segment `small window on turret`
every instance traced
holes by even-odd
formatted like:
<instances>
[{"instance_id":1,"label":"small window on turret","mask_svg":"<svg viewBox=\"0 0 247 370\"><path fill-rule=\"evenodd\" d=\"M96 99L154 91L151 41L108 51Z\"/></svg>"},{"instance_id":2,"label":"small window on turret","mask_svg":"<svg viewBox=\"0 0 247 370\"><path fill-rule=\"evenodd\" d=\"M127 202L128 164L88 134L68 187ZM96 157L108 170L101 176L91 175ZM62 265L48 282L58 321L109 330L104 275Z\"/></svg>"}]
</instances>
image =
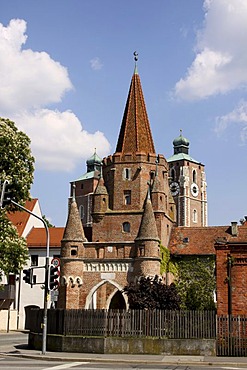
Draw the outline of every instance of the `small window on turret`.
<instances>
[{"instance_id":1,"label":"small window on turret","mask_svg":"<svg viewBox=\"0 0 247 370\"><path fill-rule=\"evenodd\" d=\"M124 222L123 225L123 232L125 232L129 233L130 231L130 223L128 222Z\"/></svg>"},{"instance_id":2,"label":"small window on turret","mask_svg":"<svg viewBox=\"0 0 247 370\"><path fill-rule=\"evenodd\" d=\"M130 205L131 203L131 191L129 190L125 190L124 193L124 204L126 205Z\"/></svg>"},{"instance_id":3,"label":"small window on turret","mask_svg":"<svg viewBox=\"0 0 247 370\"><path fill-rule=\"evenodd\" d=\"M131 178L131 169L129 168L124 168L123 174L123 178L127 180L130 180Z\"/></svg>"},{"instance_id":4,"label":"small window on turret","mask_svg":"<svg viewBox=\"0 0 247 370\"><path fill-rule=\"evenodd\" d=\"M78 246L71 246L71 256L77 256L78 252Z\"/></svg>"}]
</instances>

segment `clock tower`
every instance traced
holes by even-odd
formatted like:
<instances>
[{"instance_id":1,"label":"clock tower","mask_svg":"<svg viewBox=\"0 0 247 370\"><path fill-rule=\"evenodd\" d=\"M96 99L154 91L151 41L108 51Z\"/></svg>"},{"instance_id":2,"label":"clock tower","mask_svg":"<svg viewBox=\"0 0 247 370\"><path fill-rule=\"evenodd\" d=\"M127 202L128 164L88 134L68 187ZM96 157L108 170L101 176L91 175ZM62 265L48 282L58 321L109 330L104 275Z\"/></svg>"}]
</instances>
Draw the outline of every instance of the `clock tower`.
<instances>
[{"instance_id":1,"label":"clock tower","mask_svg":"<svg viewBox=\"0 0 247 370\"><path fill-rule=\"evenodd\" d=\"M175 202L177 211L176 220L177 226L186 226L190 227L199 226L207 226L207 205L206 178L204 166L203 164L193 159L189 154L189 141L183 136L181 132L179 137L173 140L174 154L166 160L169 164L170 186L170 190Z\"/></svg>"}]
</instances>

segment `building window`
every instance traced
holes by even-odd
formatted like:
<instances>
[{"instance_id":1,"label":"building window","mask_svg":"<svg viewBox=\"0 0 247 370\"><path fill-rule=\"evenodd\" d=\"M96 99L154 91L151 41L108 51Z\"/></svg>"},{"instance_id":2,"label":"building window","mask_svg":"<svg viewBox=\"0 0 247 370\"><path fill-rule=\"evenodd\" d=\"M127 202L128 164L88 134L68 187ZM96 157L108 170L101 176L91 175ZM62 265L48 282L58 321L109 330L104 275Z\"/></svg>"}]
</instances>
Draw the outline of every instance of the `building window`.
<instances>
[{"instance_id":1,"label":"building window","mask_svg":"<svg viewBox=\"0 0 247 370\"><path fill-rule=\"evenodd\" d=\"M175 181L176 180L175 175L175 171L173 167L171 170L170 177L171 177L171 181Z\"/></svg>"},{"instance_id":2,"label":"building window","mask_svg":"<svg viewBox=\"0 0 247 370\"><path fill-rule=\"evenodd\" d=\"M81 184L81 188L82 190L84 186L82 182Z\"/></svg>"},{"instance_id":3,"label":"building window","mask_svg":"<svg viewBox=\"0 0 247 370\"><path fill-rule=\"evenodd\" d=\"M38 266L38 255L31 255L31 266Z\"/></svg>"},{"instance_id":4,"label":"building window","mask_svg":"<svg viewBox=\"0 0 247 370\"><path fill-rule=\"evenodd\" d=\"M124 168L123 175L124 179L129 180L131 179L131 169L129 168Z\"/></svg>"},{"instance_id":5,"label":"building window","mask_svg":"<svg viewBox=\"0 0 247 370\"><path fill-rule=\"evenodd\" d=\"M193 212L193 222L196 223L197 223L197 210L194 209Z\"/></svg>"},{"instance_id":6,"label":"building window","mask_svg":"<svg viewBox=\"0 0 247 370\"><path fill-rule=\"evenodd\" d=\"M124 193L124 204L126 205L130 205L131 203L131 191L129 190L125 190Z\"/></svg>"},{"instance_id":7,"label":"building window","mask_svg":"<svg viewBox=\"0 0 247 370\"><path fill-rule=\"evenodd\" d=\"M123 225L123 232L130 233L130 223L128 222L124 222Z\"/></svg>"},{"instance_id":8,"label":"building window","mask_svg":"<svg viewBox=\"0 0 247 370\"><path fill-rule=\"evenodd\" d=\"M78 252L78 246L71 246L71 256L77 256Z\"/></svg>"},{"instance_id":9,"label":"building window","mask_svg":"<svg viewBox=\"0 0 247 370\"><path fill-rule=\"evenodd\" d=\"M191 180L195 183L196 183L196 179L197 181L196 176L196 170L193 170L192 174L193 180Z\"/></svg>"},{"instance_id":10,"label":"building window","mask_svg":"<svg viewBox=\"0 0 247 370\"><path fill-rule=\"evenodd\" d=\"M79 210L81 220L82 219L84 218L84 206L82 205L80 205Z\"/></svg>"}]
</instances>

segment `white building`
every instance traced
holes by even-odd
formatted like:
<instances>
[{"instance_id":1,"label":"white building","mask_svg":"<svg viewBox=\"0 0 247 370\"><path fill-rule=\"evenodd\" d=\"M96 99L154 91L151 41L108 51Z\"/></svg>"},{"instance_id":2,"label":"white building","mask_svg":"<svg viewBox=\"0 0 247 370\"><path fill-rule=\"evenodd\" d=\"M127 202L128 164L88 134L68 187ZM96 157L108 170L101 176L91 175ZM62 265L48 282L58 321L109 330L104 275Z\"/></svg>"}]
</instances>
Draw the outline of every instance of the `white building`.
<instances>
[{"instance_id":1,"label":"white building","mask_svg":"<svg viewBox=\"0 0 247 370\"><path fill-rule=\"evenodd\" d=\"M45 269L44 269L47 252L47 242L46 231L42 222L31 214L21 211L8 214L8 218L17 228L19 235L26 238L29 251L29 259L24 269L33 268L33 274L36 275L36 284L32 286L23 281L24 274L22 270L19 275L11 277L8 286L6 280L2 282L6 284L4 292L0 292L0 330L13 330L25 328L25 307L34 305L43 308L44 302L44 293ZM55 256L59 258L60 252L60 243L63 236L64 228L55 228L49 228L50 239L49 250L50 263ZM26 202L25 207L40 218L42 215L38 199L34 199ZM47 307L50 307L52 301L50 300Z\"/></svg>"}]
</instances>

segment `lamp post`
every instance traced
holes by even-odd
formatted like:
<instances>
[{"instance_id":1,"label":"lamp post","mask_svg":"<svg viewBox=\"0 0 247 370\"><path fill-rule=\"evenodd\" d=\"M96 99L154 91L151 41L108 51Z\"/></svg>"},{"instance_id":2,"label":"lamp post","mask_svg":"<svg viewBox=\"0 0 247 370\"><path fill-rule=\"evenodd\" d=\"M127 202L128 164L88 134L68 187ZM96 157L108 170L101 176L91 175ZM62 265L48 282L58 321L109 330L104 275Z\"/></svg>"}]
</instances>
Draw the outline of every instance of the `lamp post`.
<instances>
[{"instance_id":1,"label":"lamp post","mask_svg":"<svg viewBox=\"0 0 247 370\"><path fill-rule=\"evenodd\" d=\"M46 349L47 329L47 311L48 307L49 289L49 250L50 240L49 229L45 220L24 207L11 199L11 203L12 203L21 209L32 215L41 221L44 225L46 232L46 250L45 271L45 280L44 301L44 310L42 328L43 329L42 334L42 354L46 354Z\"/></svg>"}]
</instances>

